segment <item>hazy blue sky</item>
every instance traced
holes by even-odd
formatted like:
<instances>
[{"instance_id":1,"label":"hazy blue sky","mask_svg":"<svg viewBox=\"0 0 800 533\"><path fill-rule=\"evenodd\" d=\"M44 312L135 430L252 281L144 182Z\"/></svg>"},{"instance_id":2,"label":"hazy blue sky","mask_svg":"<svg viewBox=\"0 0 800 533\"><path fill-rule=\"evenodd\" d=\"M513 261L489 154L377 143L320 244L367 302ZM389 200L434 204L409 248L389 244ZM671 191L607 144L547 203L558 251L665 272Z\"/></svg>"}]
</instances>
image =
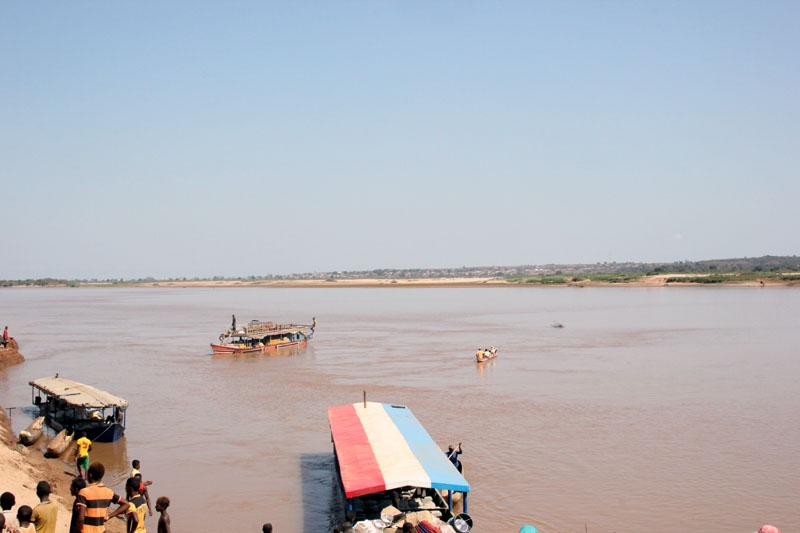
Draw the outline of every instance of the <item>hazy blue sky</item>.
<instances>
[{"instance_id":1,"label":"hazy blue sky","mask_svg":"<svg viewBox=\"0 0 800 533\"><path fill-rule=\"evenodd\" d=\"M0 2L0 177L2 248L0 279L208 276L238 276L338 270L620 261L691 260L800 253L800 2L617 1L392 1L296 2Z\"/></svg>"}]
</instances>

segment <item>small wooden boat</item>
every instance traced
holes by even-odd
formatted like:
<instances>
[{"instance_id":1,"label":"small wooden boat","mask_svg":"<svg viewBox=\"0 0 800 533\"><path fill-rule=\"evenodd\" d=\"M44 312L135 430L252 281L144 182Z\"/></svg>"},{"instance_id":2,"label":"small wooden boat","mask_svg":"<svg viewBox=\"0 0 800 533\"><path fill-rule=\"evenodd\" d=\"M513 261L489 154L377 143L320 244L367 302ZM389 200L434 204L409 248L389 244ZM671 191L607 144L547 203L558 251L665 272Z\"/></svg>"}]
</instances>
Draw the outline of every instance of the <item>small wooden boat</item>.
<instances>
[{"instance_id":1,"label":"small wooden boat","mask_svg":"<svg viewBox=\"0 0 800 533\"><path fill-rule=\"evenodd\" d=\"M35 443L42 435L45 421L45 416L39 416L24 430L20 431L19 440L23 445L29 446Z\"/></svg>"},{"instance_id":2,"label":"small wooden boat","mask_svg":"<svg viewBox=\"0 0 800 533\"><path fill-rule=\"evenodd\" d=\"M49 457L59 457L67 450L72 442L74 436L74 432L70 432L65 428L60 431L50 442L47 446L46 453L45 455Z\"/></svg>"},{"instance_id":3,"label":"small wooden boat","mask_svg":"<svg viewBox=\"0 0 800 533\"><path fill-rule=\"evenodd\" d=\"M493 359L497 357L498 353L496 347L492 347L488 349L478 349L476 353L476 362L481 363L486 362Z\"/></svg>"}]
</instances>

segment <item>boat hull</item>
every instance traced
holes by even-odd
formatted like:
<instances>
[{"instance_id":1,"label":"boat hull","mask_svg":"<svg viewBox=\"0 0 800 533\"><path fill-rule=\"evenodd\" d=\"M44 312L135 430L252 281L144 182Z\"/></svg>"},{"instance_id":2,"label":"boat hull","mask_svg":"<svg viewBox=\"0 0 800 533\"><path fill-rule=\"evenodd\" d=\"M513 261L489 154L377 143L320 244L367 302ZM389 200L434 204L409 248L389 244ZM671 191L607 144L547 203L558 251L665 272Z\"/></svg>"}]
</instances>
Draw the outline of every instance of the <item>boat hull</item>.
<instances>
[{"instance_id":1,"label":"boat hull","mask_svg":"<svg viewBox=\"0 0 800 533\"><path fill-rule=\"evenodd\" d=\"M476 356L476 363L481 364L479 363L484 363L492 360L496 358L498 353L494 353L487 356L486 355L481 358Z\"/></svg>"},{"instance_id":2,"label":"boat hull","mask_svg":"<svg viewBox=\"0 0 800 533\"><path fill-rule=\"evenodd\" d=\"M62 429L50 442L47 446L46 452L46 456L51 457L59 457L67 450L72 442L74 434L70 432L66 429Z\"/></svg>"},{"instance_id":3,"label":"boat hull","mask_svg":"<svg viewBox=\"0 0 800 533\"><path fill-rule=\"evenodd\" d=\"M285 348L298 347L303 347L307 346L307 339L301 339L299 340L261 346L243 347L231 344L217 344L211 343L211 348L214 356L228 356L254 354L276 352Z\"/></svg>"},{"instance_id":4,"label":"boat hull","mask_svg":"<svg viewBox=\"0 0 800 533\"><path fill-rule=\"evenodd\" d=\"M35 443L42 435L45 421L45 417L39 416L24 430L20 431L19 440L23 445L29 446Z\"/></svg>"},{"instance_id":5,"label":"boat hull","mask_svg":"<svg viewBox=\"0 0 800 533\"><path fill-rule=\"evenodd\" d=\"M108 421L78 420L72 420L68 423L50 418L47 421L47 425L59 432L66 430L72 430L75 435L85 430L87 438L94 442L114 442L120 439L124 435L125 427L118 423Z\"/></svg>"}]
</instances>

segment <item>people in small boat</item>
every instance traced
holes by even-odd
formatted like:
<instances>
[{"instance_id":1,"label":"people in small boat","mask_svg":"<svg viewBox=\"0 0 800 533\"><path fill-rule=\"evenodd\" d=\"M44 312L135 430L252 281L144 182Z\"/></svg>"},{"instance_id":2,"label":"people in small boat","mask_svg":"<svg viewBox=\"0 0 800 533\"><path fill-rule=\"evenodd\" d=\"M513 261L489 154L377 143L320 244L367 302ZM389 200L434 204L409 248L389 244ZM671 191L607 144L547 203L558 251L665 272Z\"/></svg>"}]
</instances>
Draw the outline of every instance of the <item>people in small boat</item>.
<instances>
[{"instance_id":1,"label":"people in small boat","mask_svg":"<svg viewBox=\"0 0 800 533\"><path fill-rule=\"evenodd\" d=\"M457 469L460 472L462 472L462 466L460 461L458 457L462 452L462 444L460 441L457 446L449 445L446 453L449 459Z\"/></svg>"},{"instance_id":2,"label":"people in small boat","mask_svg":"<svg viewBox=\"0 0 800 533\"><path fill-rule=\"evenodd\" d=\"M485 352L483 348L479 348L476 352L476 358L479 360L483 360L485 356Z\"/></svg>"},{"instance_id":3,"label":"people in small boat","mask_svg":"<svg viewBox=\"0 0 800 533\"><path fill-rule=\"evenodd\" d=\"M273 529L272 524L270 523L264 523L262 527L262 533L272 533Z\"/></svg>"}]
</instances>

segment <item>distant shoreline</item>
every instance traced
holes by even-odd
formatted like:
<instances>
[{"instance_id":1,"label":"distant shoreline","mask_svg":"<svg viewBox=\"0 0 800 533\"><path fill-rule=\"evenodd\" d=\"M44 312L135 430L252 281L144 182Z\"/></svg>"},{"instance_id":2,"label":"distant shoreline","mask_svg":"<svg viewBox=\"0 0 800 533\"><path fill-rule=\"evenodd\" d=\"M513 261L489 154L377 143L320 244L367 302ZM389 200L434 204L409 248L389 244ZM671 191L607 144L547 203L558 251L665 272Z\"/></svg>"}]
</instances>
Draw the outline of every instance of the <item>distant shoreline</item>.
<instances>
[{"instance_id":1,"label":"distant shoreline","mask_svg":"<svg viewBox=\"0 0 800 533\"><path fill-rule=\"evenodd\" d=\"M657 274L659 275L642 276L632 280L601 281L588 279L568 280L561 282L531 282L489 277L449 278L403 278L399 279L379 278L322 280L323 279L285 280L165 280L119 282L80 282L70 287L128 287L151 288L233 288L237 287L262 288L469 288L492 287L524 288L573 287L647 287L670 286L725 286L754 287L777 286L800 286L800 282L792 279L784 280L766 277L762 279L719 281L707 283L696 280L704 278L702 274ZM44 286L18 285L4 288L31 288L64 287L64 284L51 284ZM687 281L675 281L683 279Z\"/></svg>"}]
</instances>

